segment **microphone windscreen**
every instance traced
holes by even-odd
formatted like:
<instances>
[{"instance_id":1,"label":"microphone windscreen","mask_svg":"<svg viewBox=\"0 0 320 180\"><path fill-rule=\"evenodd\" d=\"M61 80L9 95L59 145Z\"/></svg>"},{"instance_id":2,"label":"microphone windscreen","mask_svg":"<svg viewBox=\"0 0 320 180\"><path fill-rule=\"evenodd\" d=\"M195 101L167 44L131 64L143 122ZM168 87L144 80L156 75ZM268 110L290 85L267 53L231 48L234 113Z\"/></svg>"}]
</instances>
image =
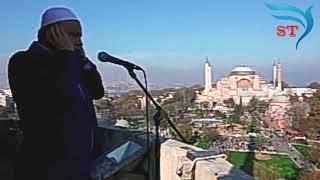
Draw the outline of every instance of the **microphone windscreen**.
<instances>
[{"instance_id":1,"label":"microphone windscreen","mask_svg":"<svg viewBox=\"0 0 320 180\"><path fill-rule=\"evenodd\" d=\"M108 61L109 55L105 52L99 52L98 55L98 59L103 62L107 62Z\"/></svg>"}]
</instances>

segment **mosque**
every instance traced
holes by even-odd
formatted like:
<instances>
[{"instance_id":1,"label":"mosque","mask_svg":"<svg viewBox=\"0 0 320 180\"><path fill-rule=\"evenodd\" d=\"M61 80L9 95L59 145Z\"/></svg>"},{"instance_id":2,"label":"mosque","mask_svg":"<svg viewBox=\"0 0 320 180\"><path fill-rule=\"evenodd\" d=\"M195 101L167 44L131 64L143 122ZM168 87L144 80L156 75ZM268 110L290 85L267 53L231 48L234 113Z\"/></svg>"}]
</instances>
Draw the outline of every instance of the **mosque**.
<instances>
[{"instance_id":1,"label":"mosque","mask_svg":"<svg viewBox=\"0 0 320 180\"><path fill-rule=\"evenodd\" d=\"M232 98L238 104L242 103L242 105L248 104L252 97L256 97L259 100L269 101L277 91L277 96L281 96L282 93L285 98L285 95L282 86L282 70L280 62L274 63L273 68L273 82L264 79L259 75L258 75L254 69L247 65L239 65L233 68L227 77L224 77L216 82L214 87L212 80L212 67L207 58L204 65L205 77L204 90L198 93L196 102L209 102L209 104L216 103L223 103L223 101Z\"/></svg>"},{"instance_id":2,"label":"mosque","mask_svg":"<svg viewBox=\"0 0 320 180\"><path fill-rule=\"evenodd\" d=\"M232 98L236 104L247 105L254 96L256 98L260 101L268 102L269 106L265 114L266 119L265 123L270 127L281 130L291 128L291 121L288 112L291 107L290 96L298 96L301 101L304 96L312 96L316 90L314 89L302 87L303 88L283 88L282 81L282 69L280 61L273 63L273 77L272 81L269 81L260 76L254 69L247 65L238 65L232 69L228 76L222 78L214 83L212 81L212 67L207 58L204 65L204 90L197 93L195 104L207 104L208 108L212 108L225 112L229 111L225 107L223 101Z\"/></svg>"}]
</instances>

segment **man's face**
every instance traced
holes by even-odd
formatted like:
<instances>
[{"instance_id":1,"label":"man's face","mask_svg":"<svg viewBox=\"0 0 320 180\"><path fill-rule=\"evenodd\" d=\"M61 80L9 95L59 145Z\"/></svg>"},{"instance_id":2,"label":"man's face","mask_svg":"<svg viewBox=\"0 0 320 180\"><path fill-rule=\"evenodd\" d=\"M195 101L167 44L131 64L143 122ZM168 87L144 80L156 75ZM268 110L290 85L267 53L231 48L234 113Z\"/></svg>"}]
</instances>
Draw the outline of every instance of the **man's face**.
<instances>
[{"instance_id":1,"label":"man's face","mask_svg":"<svg viewBox=\"0 0 320 180\"><path fill-rule=\"evenodd\" d=\"M64 30L68 35L70 39L73 44L75 49L79 50L82 49L82 41L81 39L82 35L82 31L80 23L77 21L67 21L59 23L60 26L63 27Z\"/></svg>"}]
</instances>

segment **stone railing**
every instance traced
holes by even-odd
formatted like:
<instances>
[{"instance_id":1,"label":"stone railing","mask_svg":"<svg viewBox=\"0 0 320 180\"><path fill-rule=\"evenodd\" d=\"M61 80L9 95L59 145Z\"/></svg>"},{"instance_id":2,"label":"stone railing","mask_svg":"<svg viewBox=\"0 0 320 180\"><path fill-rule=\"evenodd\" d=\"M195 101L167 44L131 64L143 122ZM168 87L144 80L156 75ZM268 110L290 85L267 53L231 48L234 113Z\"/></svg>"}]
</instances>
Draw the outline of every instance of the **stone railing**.
<instances>
[{"instance_id":1,"label":"stone railing","mask_svg":"<svg viewBox=\"0 0 320 180\"><path fill-rule=\"evenodd\" d=\"M226 156L221 155L217 155L203 158L195 163L187 157L187 152L198 151L204 151L201 149L178 141L172 140L166 140L161 146L160 168L161 174L161 180L184 180L188 179L199 180L231 179L246 180L253 179L253 178L240 170L234 167L232 164L225 160Z\"/></svg>"},{"instance_id":2,"label":"stone railing","mask_svg":"<svg viewBox=\"0 0 320 180\"><path fill-rule=\"evenodd\" d=\"M249 180L254 179L238 169L233 167L229 162L225 160L226 156L217 154L211 154L204 156L193 158L196 156L190 156L190 152L194 153L203 152L208 152L190 145L177 141L169 139L161 139L162 142L160 156L160 180L205 180L226 179ZM103 178L109 180L123 180L134 179L138 180L156 179L151 175L155 173L155 168L146 168L147 161L146 157L146 153L142 154L141 153L128 155L129 151L125 151L128 157L122 161L120 161L125 163L121 169L115 169L122 165L103 155L99 156L107 158L107 161L98 161L101 162L105 162L103 167L99 166L93 168L93 169L103 173ZM144 147L148 146L145 144L146 133L140 131L123 128L119 128L112 126L100 126L104 141L103 147L106 152L111 151L120 144L127 142L128 138ZM11 152L6 154L2 153L2 159L7 159L7 161L0 161L0 179L12 179L14 163L16 143L14 137L9 136L5 136L12 125L10 121L2 120L0 126L0 138L1 143L5 148L9 148L4 152ZM115 172L109 177L104 176L104 175L111 172ZM135 147L125 146L127 150L133 149ZM150 151L150 156L153 157L153 151ZM146 177L146 174L151 174L150 178ZM150 137L150 142L152 142L153 136ZM126 158L120 154L121 158Z\"/></svg>"}]
</instances>

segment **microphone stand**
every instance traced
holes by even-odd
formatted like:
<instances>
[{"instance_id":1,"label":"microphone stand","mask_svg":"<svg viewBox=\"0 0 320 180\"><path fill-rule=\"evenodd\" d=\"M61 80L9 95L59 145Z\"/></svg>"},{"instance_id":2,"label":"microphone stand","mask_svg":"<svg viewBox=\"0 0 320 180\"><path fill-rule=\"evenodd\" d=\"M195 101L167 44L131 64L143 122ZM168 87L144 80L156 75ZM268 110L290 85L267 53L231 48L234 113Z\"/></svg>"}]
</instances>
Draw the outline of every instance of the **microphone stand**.
<instances>
[{"instance_id":1,"label":"microphone stand","mask_svg":"<svg viewBox=\"0 0 320 180\"><path fill-rule=\"evenodd\" d=\"M156 130L155 137L154 156L155 160L154 164L155 170L155 180L160 180L160 139L159 132L160 122L163 118L166 119L166 120L174 131L179 137L183 142L187 143L187 141L185 139L173 124L170 119L168 115L158 104L153 98L151 95L142 84L138 78L137 77L134 71L134 67L128 66L124 66L126 67L128 71L130 76L136 81L139 86L152 102L156 108L157 112L154 114L153 118Z\"/></svg>"}]
</instances>

